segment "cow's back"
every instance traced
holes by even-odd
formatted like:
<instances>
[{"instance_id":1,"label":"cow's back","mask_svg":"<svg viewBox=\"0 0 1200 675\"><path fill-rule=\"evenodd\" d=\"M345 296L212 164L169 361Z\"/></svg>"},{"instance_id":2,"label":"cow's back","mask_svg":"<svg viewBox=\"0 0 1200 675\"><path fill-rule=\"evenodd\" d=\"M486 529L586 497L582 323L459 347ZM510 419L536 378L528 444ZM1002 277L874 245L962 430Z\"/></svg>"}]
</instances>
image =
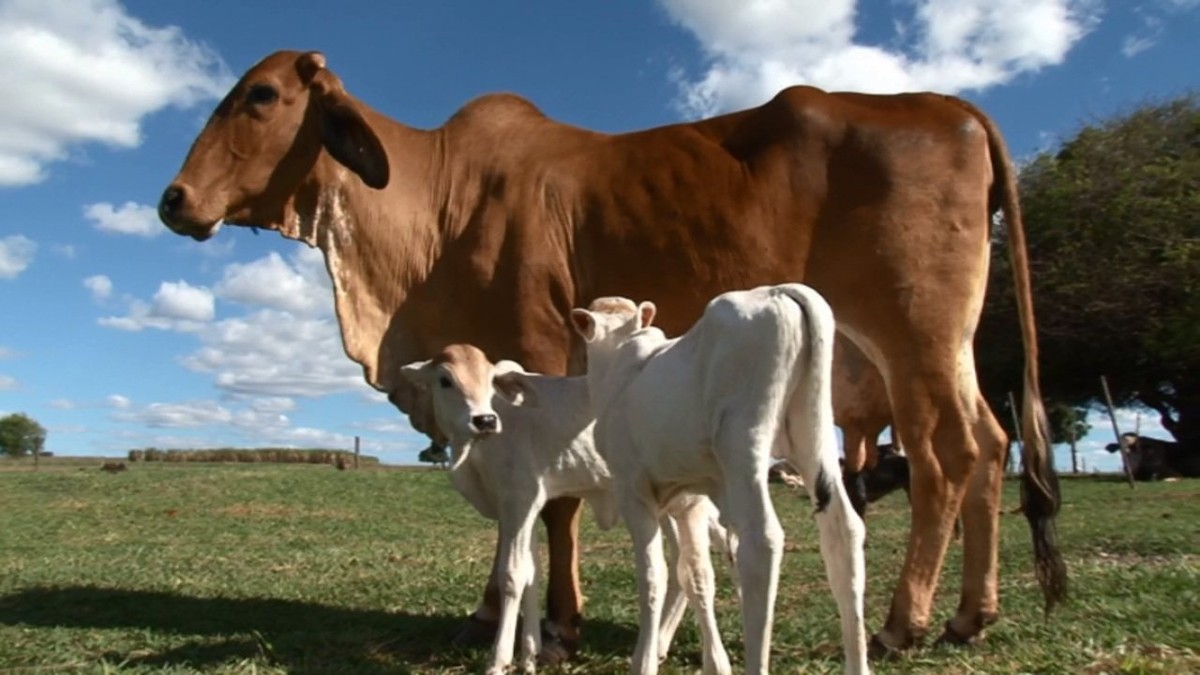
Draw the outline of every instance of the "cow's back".
<instances>
[{"instance_id":1,"label":"cow's back","mask_svg":"<svg viewBox=\"0 0 1200 675\"><path fill-rule=\"evenodd\" d=\"M986 131L970 111L954 98L928 94L885 96L828 93L805 86L785 90L764 106L698 122L597 139L576 207L578 221L575 260L581 302L597 296L616 295L656 301L660 309L658 323L670 334L681 334L700 314L708 300L720 292L799 280L815 287L839 312L839 321L855 323L872 312L863 296L908 283L924 245L961 249L973 263L987 237L991 170ZM961 242L945 235L952 229L971 230ZM937 223L943 231L911 237Z\"/></svg>"}]
</instances>

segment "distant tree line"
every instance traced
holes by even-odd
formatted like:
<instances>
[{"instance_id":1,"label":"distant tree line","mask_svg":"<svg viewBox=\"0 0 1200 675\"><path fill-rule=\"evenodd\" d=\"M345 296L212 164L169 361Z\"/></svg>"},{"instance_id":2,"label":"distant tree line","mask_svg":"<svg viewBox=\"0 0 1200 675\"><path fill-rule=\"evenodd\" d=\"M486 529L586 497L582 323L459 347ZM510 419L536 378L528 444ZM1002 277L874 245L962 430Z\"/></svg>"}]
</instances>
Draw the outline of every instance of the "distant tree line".
<instances>
[{"instance_id":1,"label":"distant tree line","mask_svg":"<svg viewBox=\"0 0 1200 675\"><path fill-rule=\"evenodd\" d=\"M338 464L353 466L354 452L342 450L313 449L267 448L246 449L228 448L185 450L175 449L165 450L151 447L151 448L129 450L128 457L129 462L175 462L279 463ZM378 457L359 455L360 464L379 464Z\"/></svg>"}]
</instances>

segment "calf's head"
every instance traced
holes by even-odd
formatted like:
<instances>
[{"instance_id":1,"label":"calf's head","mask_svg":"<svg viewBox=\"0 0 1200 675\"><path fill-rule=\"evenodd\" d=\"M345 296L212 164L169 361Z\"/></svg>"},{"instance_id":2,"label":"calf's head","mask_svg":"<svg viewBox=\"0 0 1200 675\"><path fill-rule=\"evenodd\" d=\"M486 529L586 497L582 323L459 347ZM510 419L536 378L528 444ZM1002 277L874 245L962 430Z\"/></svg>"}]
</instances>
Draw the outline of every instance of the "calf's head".
<instances>
[{"instance_id":1,"label":"calf's head","mask_svg":"<svg viewBox=\"0 0 1200 675\"><path fill-rule=\"evenodd\" d=\"M651 326L656 310L654 303L647 301L637 304L628 298L620 297L602 297L593 301L586 310L580 308L572 309L570 317L574 328L590 347L605 345L614 346L632 335L637 331Z\"/></svg>"},{"instance_id":2,"label":"calf's head","mask_svg":"<svg viewBox=\"0 0 1200 675\"><path fill-rule=\"evenodd\" d=\"M325 68L325 57L317 52L280 52L271 54L246 72L220 103L193 144L180 171L161 196L158 213L164 224L174 232L202 241L214 235L222 222L281 230L285 236L297 237L298 233L285 231L285 212L302 181L322 162L331 169L339 163L357 175L366 185L380 190L389 183L389 165L385 149L364 117L361 105L347 94L338 77Z\"/></svg>"},{"instance_id":3,"label":"calf's head","mask_svg":"<svg viewBox=\"0 0 1200 675\"><path fill-rule=\"evenodd\" d=\"M414 386L419 397L432 408L433 417L440 432L453 443L502 432L502 421L494 406L495 397L500 396L516 406L533 398L523 368L515 362L505 360L494 364L476 347L469 345L449 345L433 359L402 366L402 373Z\"/></svg>"}]
</instances>

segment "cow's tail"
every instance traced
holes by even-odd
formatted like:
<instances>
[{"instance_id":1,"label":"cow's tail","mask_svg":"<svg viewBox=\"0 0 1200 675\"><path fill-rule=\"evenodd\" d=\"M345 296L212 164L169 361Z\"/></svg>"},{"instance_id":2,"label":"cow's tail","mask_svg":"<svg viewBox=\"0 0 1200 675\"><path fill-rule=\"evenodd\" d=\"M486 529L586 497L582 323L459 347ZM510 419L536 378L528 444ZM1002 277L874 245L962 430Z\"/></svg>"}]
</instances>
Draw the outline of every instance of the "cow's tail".
<instances>
[{"instance_id":1,"label":"cow's tail","mask_svg":"<svg viewBox=\"0 0 1200 675\"><path fill-rule=\"evenodd\" d=\"M994 176L989 212L1002 211L1007 238L1021 334L1025 352L1024 381L1020 431L1023 451L1021 506L1030 526L1034 550L1036 575L1043 592L1047 612L1066 598L1068 582L1067 570L1057 546L1055 522L1061 503L1060 488L1050 449L1049 426L1040 392L1038 368L1038 350L1027 247L1018 197L1016 174L1003 138L991 119L971 104L958 100L986 129Z\"/></svg>"},{"instance_id":2,"label":"cow's tail","mask_svg":"<svg viewBox=\"0 0 1200 675\"><path fill-rule=\"evenodd\" d=\"M831 374L835 333L835 324L832 310L823 297L810 287L801 284L791 283L777 286L775 291L798 305L800 313L788 313L798 319L797 324L789 327L793 341L799 335L800 351L796 360L790 386L791 391L784 406L784 420L789 460L802 474L817 512L824 512L837 491L842 490L833 417ZM790 420L804 420L803 424L791 424Z\"/></svg>"}]
</instances>

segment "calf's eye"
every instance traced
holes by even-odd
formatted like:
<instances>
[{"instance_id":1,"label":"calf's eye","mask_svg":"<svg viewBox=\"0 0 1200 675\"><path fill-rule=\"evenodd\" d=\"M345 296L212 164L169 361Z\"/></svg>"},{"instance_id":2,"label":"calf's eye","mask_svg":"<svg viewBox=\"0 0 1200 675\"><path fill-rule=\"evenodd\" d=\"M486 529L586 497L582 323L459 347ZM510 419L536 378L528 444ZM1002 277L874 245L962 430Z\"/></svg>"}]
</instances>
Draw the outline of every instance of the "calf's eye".
<instances>
[{"instance_id":1,"label":"calf's eye","mask_svg":"<svg viewBox=\"0 0 1200 675\"><path fill-rule=\"evenodd\" d=\"M442 388L450 388L454 385L448 376L442 375L439 379L439 386Z\"/></svg>"}]
</instances>

